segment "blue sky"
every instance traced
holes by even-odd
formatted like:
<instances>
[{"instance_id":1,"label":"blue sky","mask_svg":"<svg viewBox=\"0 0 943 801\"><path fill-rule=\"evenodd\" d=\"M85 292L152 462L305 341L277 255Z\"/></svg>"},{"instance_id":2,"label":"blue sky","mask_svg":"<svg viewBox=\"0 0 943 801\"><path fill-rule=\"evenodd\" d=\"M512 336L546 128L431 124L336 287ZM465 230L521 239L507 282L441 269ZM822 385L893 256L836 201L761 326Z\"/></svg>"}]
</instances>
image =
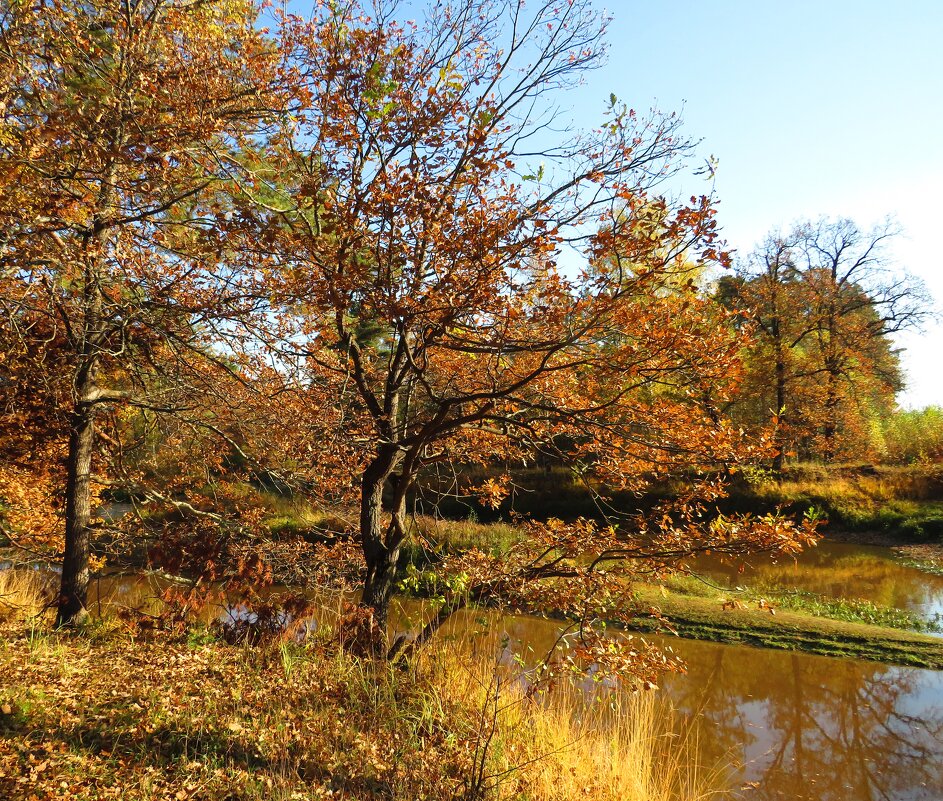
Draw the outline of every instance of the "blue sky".
<instances>
[{"instance_id":1,"label":"blue sky","mask_svg":"<svg viewBox=\"0 0 943 801\"><path fill-rule=\"evenodd\" d=\"M922 278L935 299L936 310L921 332L900 336L909 387L900 400L905 405L943 404L943 277L938 238L943 232L937 207L943 187L943 1L898 0L897 4L841 0L775 2L734 0L716 2L619 0L604 7L614 16L607 35L611 46L608 66L588 76L585 85L561 100L584 122L598 118L611 91L636 109L682 110L688 136L702 140L701 153L720 159L716 181L720 221L729 245L747 252L768 230L822 215L851 217L864 227L893 214L907 233L891 247L893 262ZM703 192L703 185L685 184L684 192Z\"/></svg>"},{"instance_id":2,"label":"blue sky","mask_svg":"<svg viewBox=\"0 0 943 801\"><path fill-rule=\"evenodd\" d=\"M641 113L651 108L682 113L686 135L700 141L700 157L715 156L719 161L715 187L719 202L719 220L729 245L745 254L770 230L824 215L850 217L865 229L891 215L905 231L889 250L892 262L922 279L935 302L922 331L898 335L909 386L899 399L903 406L943 405L943 270L938 239L943 238L943 218L937 209L943 190L943 0L899 0L895 3L870 0L672 0L592 0L598 9L612 15L607 37L611 47L607 66L589 74L582 86L556 99L565 113L568 108L580 127L601 123L611 92ZM400 17L419 16L427 0L402 0ZM686 195L707 191L703 179L687 178L679 189ZM310 0L299 0L296 6L309 7Z\"/></svg>"}]
</instances>

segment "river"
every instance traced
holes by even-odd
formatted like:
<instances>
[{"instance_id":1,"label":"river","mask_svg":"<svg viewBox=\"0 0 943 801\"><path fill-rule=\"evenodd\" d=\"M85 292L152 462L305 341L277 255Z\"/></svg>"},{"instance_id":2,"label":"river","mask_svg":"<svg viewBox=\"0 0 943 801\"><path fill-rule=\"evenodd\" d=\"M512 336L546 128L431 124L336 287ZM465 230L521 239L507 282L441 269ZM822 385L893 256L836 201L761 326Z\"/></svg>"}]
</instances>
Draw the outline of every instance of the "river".
<instances>
[{"instance_id":1,"label":"river","mask_svg":"<svg viewBox=\"0 0 943 801\"><path fill-rule=\"evenodd\" d=\"M943 799L943 672L889 666L872 662L663 637L649 638L674 650L686 663L686 673L664 675L658 691L668 698L686 725L695 727L704 766L731 765L722 780L726 797L772 801L936 801ZM918 608L934 608L943 580L929 576L929 588L916 587L915 580L927 575L896 562L892 554L845 545L822 554L820 562L755 566L754 571L783 571L807 588L815 569L825 573L835 571L831 580L820 575L817 592L827 585L855 587L856 596L873 599L889 592ZM532 616L486 616L486 627L505 641L503 659L521 658L526 662L546 653L558 637L560 622ZM102 597L131 606L151 591L143 578L101 582ZM483 613L468 612L458 615L440 635L466 637L482 628ZM415 601L402 603L401 620L417 618L419 612ZM857 562L871 567L856 581L845 574Z\"/></svg>"},{"instance_id":2,"label":"river","mask_svg":"<svg viewBox=\"0 0 943 801\"><path fill-rule=\"evenodd\" d=\"M666 694L683 719L696 728L704 766L728 763L733 766L724 779L728 797L772 801L940 801L943 797L943 672L894 667L870 662L671 638L654 638L657 643L670 646L687 664L686 674L664 676L657 691ZM542 653L554 640L560 625L554 621L518 617L503 620L509 651Z\"/></svg>"},{"instance_id":3,"label":"river","mask_svg":"<svg viewBox=\"0 0 943 801\"><path fill-rule=\"evenodd\" d=\"M761 801L937 801L943 800L943 672L887 666L877 663L654 636L656 643L670 647L686 662L686 673L665 675L657 691L669 699L685 724L696 729L702 763L707 766L731 765L723 774L724 797ZM744 571L704 559L697 567L718 581L801 589L837 597L860 598L932 615L943 612L943 577L926 574L898 559L890 550L853 545L825 544L794 559L776 563L757 557ZM503 635L505 660L519 654L525 661L546 652L557 638L560 622L531 616L488 616L487 626ZM158 590L146 577L103 579L95 585L102 603L136 606ZM464 636L481 627L482 613L467 612L453 620L441 636ZM413 604L406 601L404 613L416 613Z\"/></svg>"},{"instance_id":4,"label":"river","mask_svg":"<svg viewBox=\"0 0 943 801\"><path fill-rule=\"evenodd\" d=\"M858 599L914 612L931 619L943 615L943 576L924 571L889 548L837 542L824 541L792 557L781 557L775 560L766 555L749 556L741 563L725 563L713 557L701 557L692 565L695 570L727 586L745 585L790 590L801 590L833 598Z\"/></svg>"}]
</instances>

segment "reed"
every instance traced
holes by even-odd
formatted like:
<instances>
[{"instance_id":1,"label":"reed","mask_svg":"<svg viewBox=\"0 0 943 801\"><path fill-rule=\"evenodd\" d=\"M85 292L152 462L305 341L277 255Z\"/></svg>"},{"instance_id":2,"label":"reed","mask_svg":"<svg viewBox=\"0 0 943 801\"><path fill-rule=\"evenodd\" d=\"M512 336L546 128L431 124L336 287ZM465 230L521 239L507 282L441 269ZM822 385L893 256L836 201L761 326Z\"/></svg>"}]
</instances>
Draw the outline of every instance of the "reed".
<instances>
[{"instance_id":1,"label":"reed","mask_svg":"<svg viewBox=\"0 0 943 801\"><path fill-rule=\"evenodd\" d=\"M696 731L657 691L632 691L631 685L606 686L562 681L544 691L534 691L526 672L447 645L439 646L430 657L439 664L432 682L442 704L477 713L466 725L471 729L472 763L464 778L463 798L528 799L535 801L559 801L582 798L610 801L695 801L716 795L724 772L722 766L703 767L699 761Z\"/></svg>"}]
</instances>

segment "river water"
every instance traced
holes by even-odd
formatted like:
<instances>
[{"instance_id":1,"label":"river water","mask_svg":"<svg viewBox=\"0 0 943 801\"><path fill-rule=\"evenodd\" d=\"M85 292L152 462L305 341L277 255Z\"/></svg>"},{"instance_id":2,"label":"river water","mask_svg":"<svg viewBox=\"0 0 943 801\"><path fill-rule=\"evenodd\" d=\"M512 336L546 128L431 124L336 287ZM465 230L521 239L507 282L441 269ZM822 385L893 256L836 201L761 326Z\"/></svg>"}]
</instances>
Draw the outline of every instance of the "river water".
<instances>
[{"instance_id":1,"label":"river water","mask_svg":"<svg viewBox=\"0 0 943 801\"><path fill-rule=\"evenodd\" d=\"M943 672L895 667L870 662L654 636L655 643L669 646L686 662L686 673L665 675L658 691L669 699L685 724L695 728L704 766L730 765L723 778L724 797L775 801L943 801ZM790 587L838 597L859 598L933 615L943 610L943 577L926 574L900 561L889 550L830 544L778 563L757 559L744 570L705 560L697 567L718 581ZM531 616L488 616L486 627L502 636L505 660L519 654L525 662L546 653L558 637L560 622ZM137 606L160 589L143 576L101 580L96 586L102 603ZM452 621L442 635L466 637L482 627L482 614L468 612ZM418 611L407 603L403 613L414 618Z\"/></svg>"},{"instance_id":2,"label":"river water","mask_svg":"<svg viewBox=\"0 0 943 801\"><path fill-rule=\"evenodd\" d=\"M696 728L703 765L732 764L724 779L727 797L772 801L940 801L943 797L943 672L893 667L871 662L671 638L652 638L659 644L668 645L686 661L687 673L662 677L659 692L666 694L683 719ZM554 621L518 617L503 620L511 651L544 653L557 635L559 624Z\"/></svg>"},{"instance_id":3,"label":"river water","mask_svg":"<svg viewBox=\"0 0 943 801\"><path fill-rule=\"evenodd\" d=\"M750 557L743 562L725 563L713 557L701 557L692 566L694 570L730 587L744 585L811 592L833 598L868 600L876 604L912 611L932 619L943 614L943 576L926 572L888 548L844 543L822 542L815 547L804 550L795 557L780 557L777 561L764 554Z\"/></svg>"}]
</instances>

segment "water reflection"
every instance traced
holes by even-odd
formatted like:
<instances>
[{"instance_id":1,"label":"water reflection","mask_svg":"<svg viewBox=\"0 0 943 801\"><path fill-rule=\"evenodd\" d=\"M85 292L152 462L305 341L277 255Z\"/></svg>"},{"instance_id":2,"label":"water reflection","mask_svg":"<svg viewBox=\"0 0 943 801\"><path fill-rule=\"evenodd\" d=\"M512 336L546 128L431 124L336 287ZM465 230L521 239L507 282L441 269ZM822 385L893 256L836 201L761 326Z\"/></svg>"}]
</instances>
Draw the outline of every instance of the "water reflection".
<instances>
[{"instance_id":1,"label":"water reflection","mask_svg":"<svg viewBox=\"0 0 943 801\"><path fill-rule=\"evenodd\" d=\"M701 722L705 755L713 759L727 753L739 755L741 787L755 799L939 799L943 790L943 674L923 670L891 668L879 664L754 649L685 642L680 650L690 666L687 676L668 678L664 687L684 714Z\"/></svg>"},{"instance_id":2,"label":"water reflection","mask_svg":"<svg viewBox=\"0 0 943 801\"><path fill-rule=\"evenodd\" d=\"M780 558L778 562L768 555L755 555L744 561L742 573L740 563L730 564L711 557L701 557L693 566L695 570L730 586L745 585L760 587L803 590L834 598L860 599L887 606L910 610L931 618L943 612L943 576L930 574L907 564L888 548L841 543L823 542L793 558Z\"/></svg>"},{"instance_id":3,"label":"water reflection","mask_svg":"<svg viewBox=\"0 0 943 801\"><path fill-rule=\"evenodd\" d=\"M731 763L735 766L727 779L729 792L758 801L939 801L943 796L943 672L889 667L874 663L744 647L662 638L659 644L671 647L687 662L687 674L665 676L660 691L669 697L689 726L695 727L704 765ZM507 652L541 657L557 637L558 625L552 621L518 617L504 619L500 625L508 640ZM585 687L588 693L598 693L600 688L590 681ZM465 621L455 623L453 634L461 631Z\"/></svg>"}]
</instances>

